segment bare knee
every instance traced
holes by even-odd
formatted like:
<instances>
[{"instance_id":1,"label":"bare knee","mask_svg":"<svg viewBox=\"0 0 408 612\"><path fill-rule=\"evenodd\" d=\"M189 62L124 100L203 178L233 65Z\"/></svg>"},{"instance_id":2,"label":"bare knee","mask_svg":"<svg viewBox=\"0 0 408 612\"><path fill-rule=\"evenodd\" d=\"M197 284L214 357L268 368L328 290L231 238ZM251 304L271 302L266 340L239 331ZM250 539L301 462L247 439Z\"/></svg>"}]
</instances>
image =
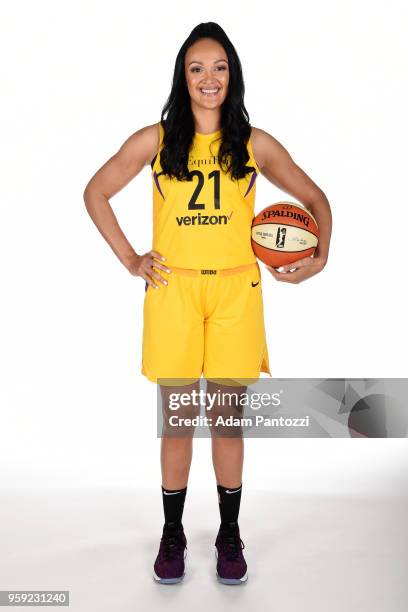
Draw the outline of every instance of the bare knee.
<instances>
[{"instance_id":1,"label":"bare knee","mask_svg":"<svg viewBox=\"0 0 408 612\"><path fill-rule=\"evenodd\" d=\"M192 438L194 435L195 428L193 419L200 415L200 403L199 399L200 383L199 380L187 385L177 386L168 386L160 385L161 401L161 412L163 421L162 433L163 437Z\"/></svg>"}]
</instances>

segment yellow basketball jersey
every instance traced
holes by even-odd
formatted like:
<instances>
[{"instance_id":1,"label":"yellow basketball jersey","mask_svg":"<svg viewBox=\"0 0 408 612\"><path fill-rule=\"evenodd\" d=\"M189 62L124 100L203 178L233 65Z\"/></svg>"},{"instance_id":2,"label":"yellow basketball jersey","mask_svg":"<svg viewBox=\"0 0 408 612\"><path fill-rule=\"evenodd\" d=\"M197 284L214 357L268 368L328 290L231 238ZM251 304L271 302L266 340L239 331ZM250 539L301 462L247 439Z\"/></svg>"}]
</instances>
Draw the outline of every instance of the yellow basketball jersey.
<instances>
[{"instance_id":1,"label":"yellow basketball jersey","mask_svg":"<svg viewBox=\"0 0 408 612\"><path fill-rule=\"evenodd\" d=\"M250 138L247 145L249 157L247 164L254 169L242 179L233 180L229 173L224 172L218 163L218 152L221 141L221 130L210 134L195 133L193 145L189 155L188 167L194 177L192 181L179 181L163 174L160 164L160 152L163 145L164 129L159 121L160 139L159 151L152 163L153 197L153 249L165 256L167 264L179 267L199 269L218 269L234 267L255 262L256 258L251 245L251 226L254 215L254 208L256 189L256 180L259 170L254 158Z\"/></svg>"}]
</instances>

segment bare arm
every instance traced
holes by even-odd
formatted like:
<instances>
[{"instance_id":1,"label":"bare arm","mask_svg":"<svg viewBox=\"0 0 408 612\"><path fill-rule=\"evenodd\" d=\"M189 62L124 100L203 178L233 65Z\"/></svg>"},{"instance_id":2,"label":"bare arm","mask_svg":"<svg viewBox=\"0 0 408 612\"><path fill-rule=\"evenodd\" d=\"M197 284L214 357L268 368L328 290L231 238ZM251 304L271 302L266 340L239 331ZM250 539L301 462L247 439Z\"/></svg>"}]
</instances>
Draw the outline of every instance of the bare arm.
<instances>
[{"instance_id":1,"label":"bare arm","mask_svg":"<svg viewBox=\"0 0 408 612\"><path fill-rule=\"evenodd\" d=\"M304 258L304 264L313 267L314 273L323 269L327 261L332 227L332 218L330 206L326 195L294 161L283 145L272 136L263 130L256 128L252 128L251 140L255 158L262 174L282 191L291 195L303 204L310 210L316 219L319 229L319 241L314 258ZM307 277L293 272L290 276L290 282L297 282ZM289 281L289 275L285 275L285 279L273 270L275 278ZM296 263L289 266L284 266L284 270L296 267Z\"/></svg>"},{"instance_id":2,"label":"bare arm","mask_svg":"<svg viewBox=\"0 0 408 612\"><path fill-rule=\"evenodd\" d=\"M159 141L159 129L156 123L139 130L130 136L119 149L92 177L85 188L83 196L87 211L100 232L119 259L132 274L142 276L150 284L154 285L150 278L151 275L159 280L163 278L151 269L147 255L138 255L131 245L120 227L110 204L108 200L121 190L142 170L144 166L149 164L158 151ZM166 271L166 267L154 261L156 267ZM156 258L161 259L161 255L150 251Z\"/></svg>"}]
</instances>

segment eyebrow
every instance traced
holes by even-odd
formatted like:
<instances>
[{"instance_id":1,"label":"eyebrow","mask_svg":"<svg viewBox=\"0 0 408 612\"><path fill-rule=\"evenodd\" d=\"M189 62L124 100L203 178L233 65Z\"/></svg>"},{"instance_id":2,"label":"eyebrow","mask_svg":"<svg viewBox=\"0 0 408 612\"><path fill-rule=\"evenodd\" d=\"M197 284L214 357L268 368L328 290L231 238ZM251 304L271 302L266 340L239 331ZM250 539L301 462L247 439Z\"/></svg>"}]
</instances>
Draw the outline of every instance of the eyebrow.
<instances>
[{"instance_id":1,"label":"eyebrow","mask_svg":"<svg viewBox=\"0 0 408 612\"><path fill-rule=\"evenodd\" d=\"M194 60L189 63L190 66L193 63L203 64L202 62L195 60ZM214 63L220 62L222 61L228 63L227 60L223 59L217 59L219 60L215 60Z\"/></svg>"}]
</instances>

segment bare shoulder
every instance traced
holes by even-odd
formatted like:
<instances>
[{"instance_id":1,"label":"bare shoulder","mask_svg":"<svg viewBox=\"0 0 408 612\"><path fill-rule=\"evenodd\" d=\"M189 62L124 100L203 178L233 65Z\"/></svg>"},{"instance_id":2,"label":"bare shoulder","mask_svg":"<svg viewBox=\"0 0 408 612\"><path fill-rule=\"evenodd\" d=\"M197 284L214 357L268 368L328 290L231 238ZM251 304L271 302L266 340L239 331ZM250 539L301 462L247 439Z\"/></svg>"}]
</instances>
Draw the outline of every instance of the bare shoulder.
<instances>
[{"instance_id":1,"label":"bare shoulder","mask_svg":"<svg viewBox=\"0 0 408 612\"><path fill-rule=\"evenodd\" d=\"M157 123L142 128L130 135L120 147L115 154L110 157L97 171L90 180L85 189L85 193L94 190L104 194L108 198L112 197L134 178L153 159L157 152L160 139L159 124Z\"/></svg>"},{"instance_id":2,"label":"bare shoulder","mask_svg":"<svg viewBox=\"0 0 408 612\"><path fill-rule=\"evenodd\" d=\"M159 123L155 123L141 128L129 136L119 149L117 153L118 156L129 161L131 160L139 164L146 165L150 163L158 151L160 139Z\"/></svg>"},{"instance_id":3,"label":"bare shoulder","mask_svg":"<svg viewBox=\"0 0 408 612\"><path fill-rule=\"evenodd\" d=\"M252 147L256 162L261 170L265 167L269 160L277 159L282 156L289 156L288 152L285 148L274 136L262 129L254 127L251 128L251 139Z\"/></svg>"}]
</instances>

